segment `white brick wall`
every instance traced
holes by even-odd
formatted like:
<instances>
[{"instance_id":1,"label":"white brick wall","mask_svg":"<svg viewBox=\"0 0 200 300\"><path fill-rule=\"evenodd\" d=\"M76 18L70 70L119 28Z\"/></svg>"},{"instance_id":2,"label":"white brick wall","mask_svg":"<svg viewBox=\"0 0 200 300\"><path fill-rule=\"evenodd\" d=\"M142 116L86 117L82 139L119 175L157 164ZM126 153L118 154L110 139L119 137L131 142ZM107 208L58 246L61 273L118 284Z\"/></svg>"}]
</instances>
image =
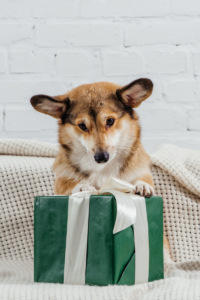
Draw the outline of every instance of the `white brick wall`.
<instances>
[{"instance_id":1,"label":"white brick wall","mask_svg":"<svg viewBox=\"0 0 200 300\"><path fill-rule=\"evenodd\" d=\"M188 0L111 0L107 1L93 0L23 0L13 1L1 0L0 6L0 137L7 138L26 138L52 142L57 142L57 124L55 119L35 112L30 105L29 100L32 95L40 93L52 95L61 94L78 85L84 83L98 81L108 81L126 84L140 77L147 77L152 79L154 83L154 94L137 109L141 119L143 144L149 152L153 152L163 143L173 143L179 146L195 149L200 149L200 13L200 0Z\"/></svg>"},{"instance_id":2,"label":"white brick wall","mask_svg":"<svg viewBox=\"0 0 200 300\"><path fill-rule=\"evenodd\" d=\"M93 66L91 61L93 57L88 56L84 53L78 52L62 52L57 54L55 61L57 74L63 76L87 76L87 73L91 70ZM76 67L73 66L76 61Z\"/></svg>"},{"instance_id":3,"label":"white brick wall","mask_svg":"<svg viewBox=\"0 0 200 300\"><path fill-rule=\"evenodd\" d=\"M187 66L186 53L182 52L172 52L174 53L166 52L162 52L164 51L160 52L149 53L147 57L147 71L148 73L157 74L170 74L185 73L187 70Z\"/></svg>"},{"instance_id":4,"label":"white brick wall","mask_svg":"<svg viewBox=\"0 0 200 300\"><path fill-rule=\"evenodd\" d=\"M133 22L133 24L125 26L125 46L150 45L161 45L165 44L170 45L180 45L198 43L200 36L200 32L198 29L200 25L200 20L192 18L185 20L185 15L178 19L171 13L171 20L166 19L158 20L155 18L154 20L150 19L149 20L141 19L141 22ZM188 1L188 7L190 4ZM170 1L173 2L173 0Z\"/></svg>"},{"instance_id":5,"label":"white brick wall","mask_svg":"<svg viewBox=\"0 0 200 300\"><path fill-rule=\"evenodd\" d=\"M3 108L4 107L0 106L0 132L4 131L3 130Z\"/></svg>"},{"instance_id":6,"label":"white brick wall","mask_svg":"<svg viewBox=\"0 0 200 300\"><path fill-rule=\"evenodd\" d=\"M191 130L196 130L200 131L200 109L190 109L192 110L188 110L188 114L189 118L188 123L188 129Z\"/></svg>"},{"instance_id":7,"label":"white brick wall","mask_svg":"<svg viewBox=\"0 0 200 300\"><path fill-rule=\"evenodd\" d=\"M10 72L13 73L49 73L53 64L53 61L49 55L43 52L37 52L33 51L31 52L11 52L10 55Z\"/></svg>"},{"instance_id":8,"label":"white brick wall","mask_svg":"<svg viewBox=\"0 0 200 300\"><path fill-rule=\"evenodd\" d=\"M190 81L189 80L187 81L183 80L185 81L175 81L168 84L166 88L166 100L169 102L183 102L188 103L195 102L196 83L194 80Z\"/></svg>"},{"instance_id":9,"label":"white brick wall","mask_svg":"<svg viewBox=\"0 0 200 300\"><path fill-rule=\"evenodd\" d=\"M5 73L6 69L6 53L4 52L0 52L0 73Z\"/></svg>"},{"instance_id":10,"label":"white brick wall","mask_svg":"<svg viewBox=\"0 0 200 300\"><path fill-rule=\"evenodd\" d=\"M27 131L32 132L36 131L52 129L55 130L57 125L55 119L53 123L51 118L52 117L50 117L46 115L38 115L36 111L28 107L26 107L19 105L18 106L15 105L6 107L5 112L5 117L4 128L5 132L18 132L26 130Z\"/></svg>"},{"instance_id":11,"label":"white brick wall","mask_svg":"<svg viewBox=\"0 0 200 300\"><path fill-rule=\"evenodd\" d=\"M125 76L138 74L142 74L144 71L144 63L142 57L136 53L132 52L132 53L111 52L108 52L103 54L103 65L104 75L107 76Z\"/></svg>"}]
</instances>

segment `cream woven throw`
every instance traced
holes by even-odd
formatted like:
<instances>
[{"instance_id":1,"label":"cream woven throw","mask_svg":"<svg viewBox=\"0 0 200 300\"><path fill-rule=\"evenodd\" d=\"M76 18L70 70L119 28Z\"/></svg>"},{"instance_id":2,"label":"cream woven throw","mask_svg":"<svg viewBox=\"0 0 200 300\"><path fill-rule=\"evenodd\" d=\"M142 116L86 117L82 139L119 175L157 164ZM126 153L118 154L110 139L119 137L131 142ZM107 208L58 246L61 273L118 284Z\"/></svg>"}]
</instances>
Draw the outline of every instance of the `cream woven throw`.
<instances>
[{"instance_id":1,"label":"cream woven throw","mask_svg":"<svg viewBox=\"0 0 200 300\"><path fill-rule=\"evenodd\" d=\"M96 287L33 283L33 204L35 195L53 195L53 184L54 178L51 169L55 156L58 150L58 146L45 143L23 140L0 140L0 299L19 300L34 300L38 299L53 300L62 299L79 300L136 299L161 300L200 299L200 151L194 151L180 148L170 145L163 145L152 157L152 170L155 184L156 194L162 195L164 202L164 223L165 233L169 240L173 263L167 265L166 279L132 287L120 286Z\"/></svg>"}]
</instances>

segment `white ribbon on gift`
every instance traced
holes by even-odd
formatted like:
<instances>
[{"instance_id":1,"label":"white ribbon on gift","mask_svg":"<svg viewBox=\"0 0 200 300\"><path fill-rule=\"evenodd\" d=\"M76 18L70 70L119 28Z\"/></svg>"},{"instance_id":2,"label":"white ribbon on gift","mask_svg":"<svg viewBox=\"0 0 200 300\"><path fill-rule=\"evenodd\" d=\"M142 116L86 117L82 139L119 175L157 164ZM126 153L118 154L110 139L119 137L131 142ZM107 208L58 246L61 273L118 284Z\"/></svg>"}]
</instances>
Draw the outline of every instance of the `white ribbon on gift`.
<instances>
[{"instance_id":1,"label":"white ribbon on gift","mask_svg":"<svg viewBox=\"0 0 200 300\"><path fill-rule=\"evenodd\" d=\"M125 229L134 224L135 252L135 284L148 282L149 272L149 244L148 225L145 198L140 196L130 194L134 188L132 184L116 178L110 178L105 182L100 190L100 194L110 193L115 196L117 207L117 213L113 233L114 234ZM69 196L66 245L64 272L64 284L78 284L85 285L86 260L87 252L88 225L89 211L89 201L90 195L95 194L94 192L85 192L80 192Z\"/></svg>"}]
</instances>

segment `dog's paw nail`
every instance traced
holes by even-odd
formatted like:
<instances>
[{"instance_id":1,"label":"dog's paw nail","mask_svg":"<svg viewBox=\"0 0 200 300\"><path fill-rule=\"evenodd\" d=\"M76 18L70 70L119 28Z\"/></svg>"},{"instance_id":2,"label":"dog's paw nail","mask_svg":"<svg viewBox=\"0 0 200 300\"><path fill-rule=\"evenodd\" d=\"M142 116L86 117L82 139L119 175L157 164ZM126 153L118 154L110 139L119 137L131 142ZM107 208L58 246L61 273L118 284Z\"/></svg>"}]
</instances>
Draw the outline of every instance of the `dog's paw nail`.
<instances>
[{"instance_id":1,"label":"dog's paw nail","mask_svg":"<svg viewBox=\"0 0 200 300\"><path fill-rule=\"evenodd\" d=\"M153 188L147 183L139 180L137 181L136 181L135 185L135 189L136 193L137 193L142 196L150 197L153 196L154 192Z\"/></svg>"},{"instance_id":2,"label":"dog's paw nail","mask_svg":"<svg viewBox=\"0 0 200 300\"><path fill-rule=\"evenodd\" d=\"M88 185L84 185L80 187L80 192L87 191L89 191L92 192L97 190L92 186Z\"/></svg>"},{"instance_id":3,"label":"dog's paw nail","mask_svg":"<svg viewBox=\"0 0 200 300\"><path fill-rule=\"evenodd\" d=\"M136 192L136 188L134 188L131 192L131 194L136 194L137 190Z\"/></svg>"},{"instance_id":4,"label":"dog's paw nail","mask_svg":"<svg viewBox=\"0 0 200 300\"><path fill-rule=\"evenodd\" d=\"M79 184L72 190L72 194L79 192L87 191L94 192L97 190L92 186L85 184Z\"/></svg>"}]
</instances>

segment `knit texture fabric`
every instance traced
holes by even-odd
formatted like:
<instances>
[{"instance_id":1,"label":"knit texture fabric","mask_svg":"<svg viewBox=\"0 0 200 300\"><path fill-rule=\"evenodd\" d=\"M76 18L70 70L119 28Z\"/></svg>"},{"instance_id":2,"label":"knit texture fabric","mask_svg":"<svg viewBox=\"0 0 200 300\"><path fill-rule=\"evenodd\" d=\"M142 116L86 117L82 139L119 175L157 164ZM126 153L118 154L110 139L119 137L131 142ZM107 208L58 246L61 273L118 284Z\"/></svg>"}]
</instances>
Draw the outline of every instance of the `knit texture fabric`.
<instances>
[{"instance_id":1,"label":"knit texture fabric","mask_svg":"<svg viewBox=\"0 0 200 300\"><path fill-rule=\"evenodd\" d=\"M173 263L167 265L165 279L149 283L129 287L125 286L94 287L86 286L75 286L56 284L33 283L33 212L34 196L39 195L53 195L53 188L54 176L51 169L59 146L51 144L24 140L2 140L0 142L0 299L21 299L31 300L42 299L73 299L88 299L148 299L157 300L168 299L172 300L187 299L200 299L200 179L200 151L181 149L172 145L163 145L155 154L151 156L152 168L156 194L162 196L164 201L164 226L165 234L169 241Z\"/></svg>"}]
</instances>

